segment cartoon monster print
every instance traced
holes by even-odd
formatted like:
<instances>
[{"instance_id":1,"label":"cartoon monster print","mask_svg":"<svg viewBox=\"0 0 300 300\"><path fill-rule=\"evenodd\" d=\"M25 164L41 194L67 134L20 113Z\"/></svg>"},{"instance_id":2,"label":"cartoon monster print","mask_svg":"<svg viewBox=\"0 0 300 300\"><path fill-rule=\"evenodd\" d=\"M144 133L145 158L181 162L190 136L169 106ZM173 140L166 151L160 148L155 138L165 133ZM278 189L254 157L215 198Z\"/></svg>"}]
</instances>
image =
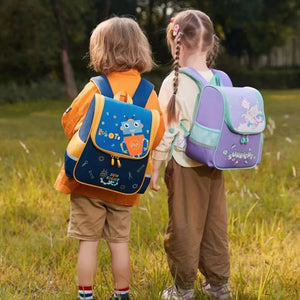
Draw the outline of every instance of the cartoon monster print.
<instances>
[{"instance_id":1,"label":"cartoon monster print","mask_svg":"<svg viewBox=\"0 0 300 300\"><path fill-rule=\"evenodd\" d=\"M130 156L140 156L143 152L144 142L146 142L146 148L148 148L149 141L144 137L143 130L143 125L140 120L134 120L135 116L134 114L132 117L128 119L125 115L124 117L128 120L121 122L121 126L120 128L123 134L123 140L121 144L120 145L121 148L123 153L129 153Z\"/></svg>"}]
</instances>

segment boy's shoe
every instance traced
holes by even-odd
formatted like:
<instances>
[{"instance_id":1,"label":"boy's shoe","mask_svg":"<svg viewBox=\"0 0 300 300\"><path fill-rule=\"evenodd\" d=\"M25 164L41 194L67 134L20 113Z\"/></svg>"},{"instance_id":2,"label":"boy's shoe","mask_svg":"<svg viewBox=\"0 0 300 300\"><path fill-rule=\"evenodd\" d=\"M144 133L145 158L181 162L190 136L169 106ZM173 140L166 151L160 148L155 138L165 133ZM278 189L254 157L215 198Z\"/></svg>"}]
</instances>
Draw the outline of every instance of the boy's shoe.
<instances>
[{"instance_id":1,"label":"boy's shoe","mask_svg":"<svg viewBox=\"0 0 300 300\"><path fill-rule=\"evenodd\" d=\"M109 299L110 300L130 300L130 297L128 295L124 296L123 297L119 295L118 298L116 295L115 297L113 293Z\"/></svg>"},{"instance_id":2,"label":"boy's shoe","mask_svg":"<svg viewBox=\"0 0 300 300\"><path fill-rule=\"evenodd\" d=\"M216 300L227 300L232 299L232 295L228 283L217 286L209 284L211 283L203 282L205 283L201 283L202 291L206 294L212 297Z\"/></svg>"},{"instance_id":3,"label":"boy's shoe","mask_svg":"<svg viewBox=\"0 0 300 300\"><path fill-rule=\"evenodd\" d=\"M93 295L93 299L91 300L98 300L98 298L94 296ZM80 300L79 296L77 299L78 300Z\"/></svg>"},{"instance_id":4,"label":"boy's shoe","mask_svg":"<svg viewBox=\"0 0 300 300\"><path fill-rule=\"evenodd\" d=\"M194 290L192 289L186 290L179 288L176 287L176 285L173 285L164 290L161 295L161 299L168 300L190 300L194 299Z\"/></svg>"}]
</instances>

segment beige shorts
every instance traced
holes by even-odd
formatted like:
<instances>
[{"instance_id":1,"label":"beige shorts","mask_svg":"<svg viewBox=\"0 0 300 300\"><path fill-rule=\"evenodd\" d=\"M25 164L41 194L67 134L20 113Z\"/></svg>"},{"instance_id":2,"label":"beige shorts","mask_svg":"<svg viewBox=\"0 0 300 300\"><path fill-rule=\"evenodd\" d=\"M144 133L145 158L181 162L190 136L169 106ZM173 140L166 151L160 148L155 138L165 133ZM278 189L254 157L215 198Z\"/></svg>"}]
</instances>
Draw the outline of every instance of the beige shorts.
<instances>
[{"instance_id":1,"label":"beige shorts","mask_svg":"<svg viewBox=\"0 0 300 300\"><path fill-rule=\"evenodd\" d=\"M125 242L129 242L131 215L131 206L124 206L102 201L98 199L88 197L72 193L70 198L71 202L70 219L68 229L68 236L71 237L82 240L96 241L102 238L112 243Z\"/></svg>"}]
</instances>

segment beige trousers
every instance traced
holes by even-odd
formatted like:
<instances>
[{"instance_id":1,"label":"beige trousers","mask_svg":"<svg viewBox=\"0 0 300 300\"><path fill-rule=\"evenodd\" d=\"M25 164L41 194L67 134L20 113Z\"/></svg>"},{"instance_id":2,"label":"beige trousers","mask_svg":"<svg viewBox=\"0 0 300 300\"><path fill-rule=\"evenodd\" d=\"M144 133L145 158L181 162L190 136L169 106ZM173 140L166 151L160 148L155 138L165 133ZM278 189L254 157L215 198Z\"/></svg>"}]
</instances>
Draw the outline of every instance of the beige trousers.
<instances>
[{"instance_id":1,"label":"beige trousers","mask_svg":"<svg viewBox=\"0 0 300 300\"><path fill-rule=\"evenodd\" d=\"M177 286L184 289L191 289L194 285L198 269L205 277L207 282L216 285L222 284L227 282L230 274L230 261L228 247L228 238L227 227L228 223L227 212L227 204L226 200L223 173L219 170L205 166L190 168L182 167L172 158L168 164L165 173L165 180L168 190L169 222L164 244L170 270Z\"/></svg>"}]
</instances>

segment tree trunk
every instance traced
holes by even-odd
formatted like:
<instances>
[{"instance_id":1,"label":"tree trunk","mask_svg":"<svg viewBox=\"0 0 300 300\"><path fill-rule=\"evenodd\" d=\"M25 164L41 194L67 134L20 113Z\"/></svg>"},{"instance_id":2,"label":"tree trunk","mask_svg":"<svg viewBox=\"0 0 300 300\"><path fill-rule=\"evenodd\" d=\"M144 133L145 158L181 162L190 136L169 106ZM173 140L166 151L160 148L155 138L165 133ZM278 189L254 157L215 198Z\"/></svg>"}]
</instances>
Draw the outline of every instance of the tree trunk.
<instances>
[{"instance_id":1,"label":"tree trunk","mask_svg":"<svg viewBox=\"0 0 300 300\"><path fill-rule=\"evenodd\" d=\"M62 12L63 7L62 0L51 0L52 3L54 15L57 20L62 43L62 52L61 56L64 78L64 80L66 88L66 93L67 97L72 98L76 97L78 93L77 87L75 82L73 69L69 59L69 50L67 32Z\"/></svg>"},{"instance_id":2,"label":"tree trunk","mask_svg":"<svg viewBox=\"0 0 300 300\"><path fill-rule=\"evenodd\" d=\"M66 49L62 49L62 53L61 56L63 69L64 77L66 88L66 93L67 97L71 98L75 98L77 96L78 92L75 81L73 69L71 63L70 64L68 53Z\"/></svg>"},{"instance_id":3,"label":"tree trunk","mask_svg":"<svg viewBox=\"0 0 300 300\"><path fill-rule=\"evenodd\" d=\"M151 41L152 41L154 36L153 19L154 0L149 0L148 9L148 18L146 28L148 36L150 40Z\"/></svg>"}]
</instances>

